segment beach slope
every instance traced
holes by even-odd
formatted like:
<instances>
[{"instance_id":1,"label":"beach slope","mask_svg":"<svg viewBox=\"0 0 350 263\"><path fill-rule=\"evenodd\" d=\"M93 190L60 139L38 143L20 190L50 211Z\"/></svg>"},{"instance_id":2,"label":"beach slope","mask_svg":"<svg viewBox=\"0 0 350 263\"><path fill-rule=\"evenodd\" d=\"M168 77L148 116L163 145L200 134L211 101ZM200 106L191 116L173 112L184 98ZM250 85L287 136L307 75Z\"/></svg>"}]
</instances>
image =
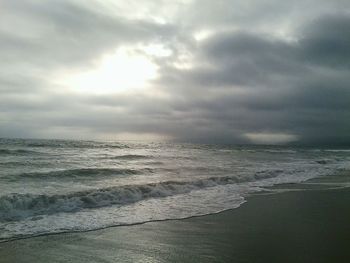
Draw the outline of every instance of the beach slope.
<instances>
[{"instance_id":1,"label":"beach slope","mask_svg":"<svg viewBox=\"0 0 350 263\"><path fill-rule=\"evenodd\" d=\"M350 189L296 191L269 195L256 195L249 198L247 202L237 209L223 212L218 214L181 220L154 222L139 225L110 228L91 232L63 234L24 239L0 244L0 262L85 262L238 262L330 262L334 263L349 262L350 258Z\"/></svg>"}]
</instances>

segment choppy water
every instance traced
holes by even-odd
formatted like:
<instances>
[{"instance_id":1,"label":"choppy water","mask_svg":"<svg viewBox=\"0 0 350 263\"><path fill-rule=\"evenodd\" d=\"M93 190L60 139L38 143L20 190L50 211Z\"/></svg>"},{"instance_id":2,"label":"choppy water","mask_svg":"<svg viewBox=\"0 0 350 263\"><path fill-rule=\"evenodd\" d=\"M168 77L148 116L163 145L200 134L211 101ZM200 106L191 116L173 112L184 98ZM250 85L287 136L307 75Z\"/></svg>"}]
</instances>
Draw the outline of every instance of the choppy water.
<instances>
[{"instance_id":1,"label":"choppy water","mask_svg":"<svg viewBox=\"0 0 350 263\"><path fill-rule=\"evenodd\" d=\"M350 170L350 150L249 146L222 146L167 143L111 142L44 140L18 140L0 139L0 241L27 236L61 232L91 230L116 225L132 224L155 220L173 219L215 213L224 210L238 207L244 202L247 195L276 184L301 182L317 177L332 176L340 170Z\"/></svg>"}]
</instances>

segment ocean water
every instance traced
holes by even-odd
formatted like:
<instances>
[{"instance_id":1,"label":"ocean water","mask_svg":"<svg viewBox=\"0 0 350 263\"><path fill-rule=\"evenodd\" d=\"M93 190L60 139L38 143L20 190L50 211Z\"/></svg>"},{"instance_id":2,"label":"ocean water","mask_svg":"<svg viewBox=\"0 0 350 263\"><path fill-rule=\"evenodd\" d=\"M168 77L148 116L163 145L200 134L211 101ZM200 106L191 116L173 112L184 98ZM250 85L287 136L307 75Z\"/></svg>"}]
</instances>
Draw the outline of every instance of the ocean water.
<instances>
[{"instance_id":1,"label":"ocean water","mask_svg":"<svg viewBox=\"0 0 350 263\"><path fill-rule=\"evenodd\" d=\"M133 224L156 220L177 219L214 213L239 207L249 195L279 184L304 182L313 178L330 178L340 172L350 170L350 149L331 149L299 148L276 146L234 146L138 142L114 142L43 140L0 139L0 241L46 234L65 232L94 230L111 226Z\"/></svg>"}]
</instances>

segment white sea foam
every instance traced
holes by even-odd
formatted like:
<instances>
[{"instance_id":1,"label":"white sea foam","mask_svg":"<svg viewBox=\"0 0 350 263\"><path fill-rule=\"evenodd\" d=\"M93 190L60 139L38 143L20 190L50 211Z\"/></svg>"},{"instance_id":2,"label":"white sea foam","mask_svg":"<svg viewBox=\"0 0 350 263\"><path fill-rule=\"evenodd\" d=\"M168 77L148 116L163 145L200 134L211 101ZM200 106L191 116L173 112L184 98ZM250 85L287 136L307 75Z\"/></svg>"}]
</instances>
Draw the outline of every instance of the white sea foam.
<instances>
[{"instance_id":1,"label":"white sea foam","mask_svg":"<svg viewBox=\"0 0 350 263\"><path fill-rule=\"evenodd\" d=\"M63 195L43 195L21 194L13 194L0 197L0 221L6 221L21 220L25 218L40 215L48 215L63 212L76 212L84 209L104 207L114 205L123 205L137 202L145 199L165 197L175 195L187 193L192 191L220 185L235 184L244 182L257 181L263 179L276 177L283 172L280 170L273 170L271 171L261 171L249 176L241 177L237 176L213 177L191 181L170 181L140 185L131 185L119 186L75 192Z\"/></svg>"}]
</instances>

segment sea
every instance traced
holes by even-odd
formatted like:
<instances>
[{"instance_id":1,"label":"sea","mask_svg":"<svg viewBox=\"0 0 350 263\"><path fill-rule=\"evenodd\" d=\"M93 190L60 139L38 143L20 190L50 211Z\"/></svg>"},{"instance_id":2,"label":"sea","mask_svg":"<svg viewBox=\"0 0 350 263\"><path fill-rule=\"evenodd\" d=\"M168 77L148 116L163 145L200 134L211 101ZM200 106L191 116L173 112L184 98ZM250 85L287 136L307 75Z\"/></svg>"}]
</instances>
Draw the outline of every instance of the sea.
<instances>
[{"instance_id":1,"label":"sea","mask_svg":"<svg viewBox=\"0 0 350 263\"><path fill-rule=\"evenodd\" d=\"M350 149L248 145L212 145L168 142L110 141L90 141L15 139L0 139L0 242L35 236L66 232L89 231L115 226L137 224L152 221L179 219L216 213L226 210L240 207L250 195L261 193L274 193L276 185L289 185L311 182L313 178L331 178L340 173L346 174L350 169ZM345 187L349 187L349 180L342 182L335 180L333 184L341 184Z\"/></svg>"}]
</instances>

